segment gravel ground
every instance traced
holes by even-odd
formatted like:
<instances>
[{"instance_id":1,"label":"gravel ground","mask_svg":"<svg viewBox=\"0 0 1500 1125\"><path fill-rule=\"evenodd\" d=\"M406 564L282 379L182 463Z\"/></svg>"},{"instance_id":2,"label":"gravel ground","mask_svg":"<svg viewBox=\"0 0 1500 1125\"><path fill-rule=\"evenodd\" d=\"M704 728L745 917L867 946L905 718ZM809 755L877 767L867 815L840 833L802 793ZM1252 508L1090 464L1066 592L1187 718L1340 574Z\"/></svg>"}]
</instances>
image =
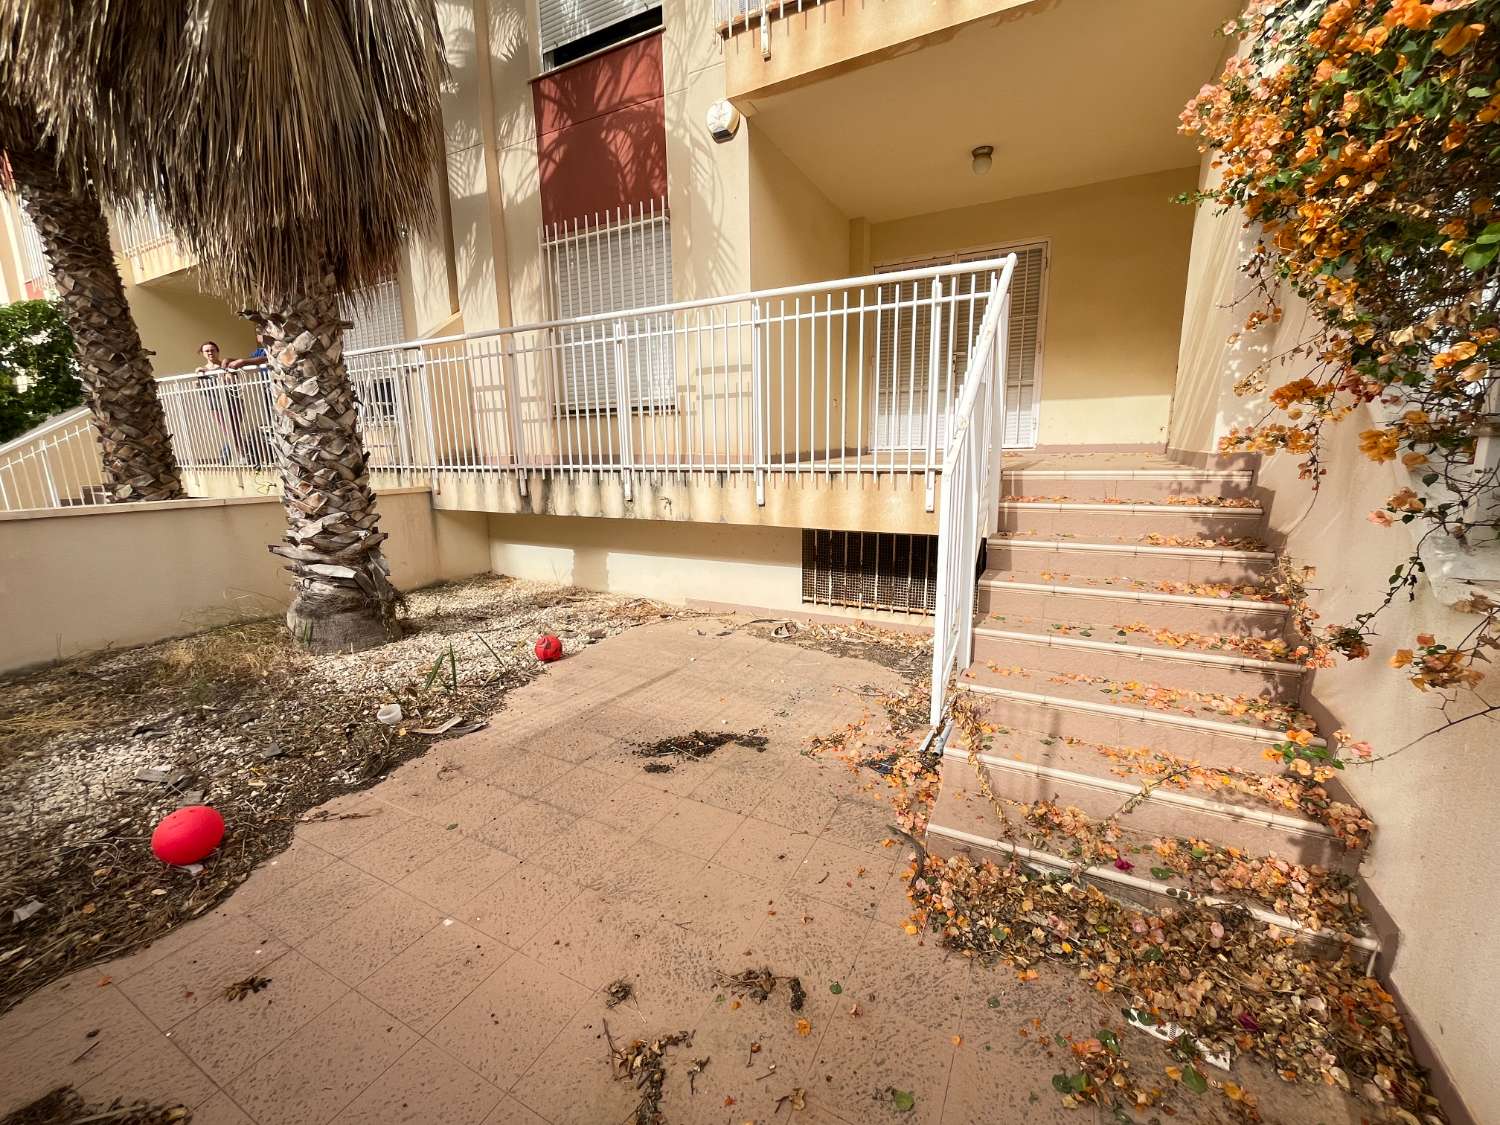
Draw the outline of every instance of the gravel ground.
<instances>
[{"instance_id":1,"label":"gravel ground","mask_svg":"<svg viewBox=\"0 0 1500 1125\"><path fill-rule=\"evenodd\" d=\"M222 900L263 859L284 849L299 816L336 795L368 787L399 762L420 754L442 737L417 733L453 719L484 722L500 709L508 692L540 674L531 648L539 634L555 633L568 653L645 622L685 612L643 600L500 577L487 577L410 593L403 639L368 652L316 657L295 650L278 620L239 624L125 651L98 653L0 683L5 702L0 714L0 1013L62 974L141 946ZM167 867L152 856L148 842L153 825L174 808L201 802L215 806L234 829L201 869ZM389 702L401 705L404 718L396 727L379 723L375 711Z\"/></svg>"}]
</instances>

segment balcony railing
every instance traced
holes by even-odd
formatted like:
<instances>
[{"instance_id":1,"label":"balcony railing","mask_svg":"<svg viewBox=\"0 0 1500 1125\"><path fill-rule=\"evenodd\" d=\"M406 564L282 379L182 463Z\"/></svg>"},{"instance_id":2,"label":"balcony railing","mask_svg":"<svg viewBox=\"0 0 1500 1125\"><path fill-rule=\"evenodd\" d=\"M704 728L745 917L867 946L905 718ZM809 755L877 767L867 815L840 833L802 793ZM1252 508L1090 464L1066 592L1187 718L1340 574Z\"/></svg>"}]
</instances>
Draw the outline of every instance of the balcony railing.
<instances>
[{"instance_id":1,"label":"balcony railing","mask_svg":"<svg viewBox=\"0 0 1500 1125\"><path fill-rule=\"evenodd\" d=\"M371 470L410 483L450 474L512 479L523 496L534 480L593 474L618 474L628 500L640 474L752 477L760 504L769 478L895 477L918 482L931 512L952 412L970 367L970 353L998 271L1008 259L919 269L601 314L352 351L346 357ZM243 369L164 378L159 387L178 462L187 471L222 475L275 465L274 393L266 370ZM0 496L7 509L39 505L33 489L20 502Z\"/></svg>"},{"instance_id":2,"label":"balcony railing","mask_svg":"<svg viewBox=\"0 0 1500 1125\"><path fill-rule=\"evenodd\" d=\"M120 214L119 231L121 252L128 257L137 257L170 244L174 238L153 207L145 206L138 210Z\"/></svg>"}]
</instances>

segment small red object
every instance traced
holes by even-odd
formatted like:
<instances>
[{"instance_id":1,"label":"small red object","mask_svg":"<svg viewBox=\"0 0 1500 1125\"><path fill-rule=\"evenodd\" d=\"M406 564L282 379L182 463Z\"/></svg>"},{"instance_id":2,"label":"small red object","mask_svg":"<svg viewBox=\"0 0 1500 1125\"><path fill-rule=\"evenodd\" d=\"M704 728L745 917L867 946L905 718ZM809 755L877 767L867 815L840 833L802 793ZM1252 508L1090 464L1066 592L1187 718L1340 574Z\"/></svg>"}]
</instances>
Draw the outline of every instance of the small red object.
<instances>
[{"instance_id":1,"label":"small red object","mask_svg":"<svg viewBox=\"0 0 1500 1125\"><path fill-rule=\"evenodd\" d=\"M537 641L535 647L535 653L539 661L546 663L558 660L563 654L562 642L554 635L548 634L540 637Z\"/></svg>"},{"instance_id":2,"label":"small red object","mask_svg":"<svg viewBox=\"0 0 1500 1125\"><path fill-rule=\"evenodd\" d=\"M151 845L154 854L165 863L182 866L198 862L210 854L219 844L224 836L225 824L220 814L208 805L196 805L178 809L166 816L153 831Z\"/></svg>"}]
</instances>

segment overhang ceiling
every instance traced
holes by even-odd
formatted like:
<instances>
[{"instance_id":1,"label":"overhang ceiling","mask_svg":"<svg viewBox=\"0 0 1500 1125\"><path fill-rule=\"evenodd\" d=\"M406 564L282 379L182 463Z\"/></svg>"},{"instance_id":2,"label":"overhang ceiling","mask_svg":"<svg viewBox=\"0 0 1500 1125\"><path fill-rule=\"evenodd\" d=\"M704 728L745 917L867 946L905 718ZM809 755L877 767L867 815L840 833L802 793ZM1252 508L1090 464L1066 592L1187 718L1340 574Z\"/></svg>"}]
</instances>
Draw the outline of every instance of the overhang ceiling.
<instances>
[{"instance_id":1,"label":"overhang ceiling","mask_svg":"<svg viewBox=\"0 0 1500 1125\"><path fill-rule=\"evenodd\" d=\"M1019 8L963 26L893 57L886 57L753 101L751 127L777 145L847 216L881 221L1192 165L1199 160L1193 141L1176 134L1177 116L1190 96L1215 76L1228 44L1218 31L1241 7L1240 0L1036 0ZM970 151L981 143L995 146L993 169L984 177L972 174Z\"/></svg>"}]
</instances>

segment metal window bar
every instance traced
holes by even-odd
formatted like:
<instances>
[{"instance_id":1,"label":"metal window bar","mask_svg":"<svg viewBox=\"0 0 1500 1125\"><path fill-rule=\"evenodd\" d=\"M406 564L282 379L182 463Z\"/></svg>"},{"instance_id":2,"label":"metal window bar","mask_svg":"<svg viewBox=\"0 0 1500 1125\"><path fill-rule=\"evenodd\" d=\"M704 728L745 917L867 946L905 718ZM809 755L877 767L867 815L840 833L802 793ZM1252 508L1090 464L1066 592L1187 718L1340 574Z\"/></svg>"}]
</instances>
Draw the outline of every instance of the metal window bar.
<instances>
[{"instance_id":1,"label":"metal window bar","mask_svg":"<svg viewBox=\"0 0 1500 1125\"><path fill-rule=\"evenodd\" d=\"M56 299L58 292L51 275L50 265L41 242L40 236L22 200L16 196L23 264L27 275L21 280L37 285L46 299Z\"/></svg>"},{"instance_id":2,"label":"metal window bar","mask_svg":"<svg viewBox=\"0 0 1500 1125\"><path fill-rule=\"evenodd\" d=\"M848 608L930 614L935 610L937 545L934 535L804 529L802 552L802 602Z\"/></svg>"}]
</instances>

